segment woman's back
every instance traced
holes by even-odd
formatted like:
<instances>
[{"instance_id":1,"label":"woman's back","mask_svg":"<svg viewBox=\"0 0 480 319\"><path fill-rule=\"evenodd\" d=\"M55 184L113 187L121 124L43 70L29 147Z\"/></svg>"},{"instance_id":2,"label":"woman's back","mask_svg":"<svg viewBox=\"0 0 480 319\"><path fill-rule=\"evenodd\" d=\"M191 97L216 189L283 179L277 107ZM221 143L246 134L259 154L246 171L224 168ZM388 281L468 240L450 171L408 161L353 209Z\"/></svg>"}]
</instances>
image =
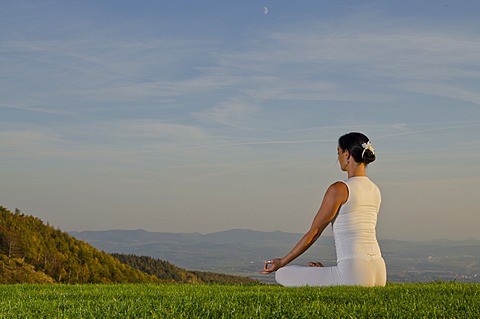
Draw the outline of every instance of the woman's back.
<instances>
[{"instance_id":1,"label":"woman's back","mask_svg":"<svg viewBox=\"0 0 480 319\"><path fill-rule=\"evenodd\" d=\"M377 186L366 176L356 176L343 181L347 186L349 194L348 199L342 206L335 219L332 224L337 255L337 261L365 256L381 256L380 248L377 241L375 227L376 229L377 217L381 202L381 194Z\"/></svg>"}]
</instances>

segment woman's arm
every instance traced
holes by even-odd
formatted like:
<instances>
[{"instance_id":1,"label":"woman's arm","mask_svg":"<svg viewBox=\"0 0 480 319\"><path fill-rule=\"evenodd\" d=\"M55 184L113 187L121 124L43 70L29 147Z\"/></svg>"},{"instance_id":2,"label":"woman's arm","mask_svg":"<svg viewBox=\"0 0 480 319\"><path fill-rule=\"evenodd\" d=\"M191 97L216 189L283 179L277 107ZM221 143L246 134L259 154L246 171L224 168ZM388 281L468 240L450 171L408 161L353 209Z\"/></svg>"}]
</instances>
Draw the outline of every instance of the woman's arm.
<instances>
[{"instance_id":1,"label":"woman's arm","mask_svg":"<svg viewBox=\"0 0 480 319\"><path fill-rule=\"evenodd\" d=\"M293 248L285 257L266 261L262 273L270 273L288 264L302 254L316 241L327 226L333 219L341 206L348 198L348 188L343 182L336 182L327 189L320 207L315 217L309 230Z\"/></svg>"}]
</instances>

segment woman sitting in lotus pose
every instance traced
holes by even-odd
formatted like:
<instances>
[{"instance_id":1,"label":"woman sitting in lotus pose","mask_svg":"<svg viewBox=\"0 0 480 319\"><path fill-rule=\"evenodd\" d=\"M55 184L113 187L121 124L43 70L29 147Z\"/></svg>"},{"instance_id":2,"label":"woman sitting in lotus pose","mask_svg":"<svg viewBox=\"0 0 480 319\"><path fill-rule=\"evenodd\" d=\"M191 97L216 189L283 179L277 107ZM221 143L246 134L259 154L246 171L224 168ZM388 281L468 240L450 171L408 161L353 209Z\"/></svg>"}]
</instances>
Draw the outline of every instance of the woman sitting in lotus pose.
<instances>
[{"instance_id":1,"label":"woman sitting in lotus pose","mask_svg":"<svg viewBox=\"0 0 480 319\"><path fill-rule=\"evenodd\" d=\"M379 189L366 175L366 166L376 159L374 149L368 138L362 133L349 133L339 138L338 145L338 159L341 170L347 172L348 176L346 180L333 183L327 190L320 207L313 221L310 229L285 257L266 260L262 273L267 274L275 272L275 278L278 283L285 286L326 286L347 285L370 286L384 286L386 282L386 267L376 237L376 223L381 201L381 195ZM337 265L332 267L324 267L319 263L310 263L306 266L287 265L306 251L319 237L329 223L332 223L337 259Z\"/></svg>"}]
</instances>

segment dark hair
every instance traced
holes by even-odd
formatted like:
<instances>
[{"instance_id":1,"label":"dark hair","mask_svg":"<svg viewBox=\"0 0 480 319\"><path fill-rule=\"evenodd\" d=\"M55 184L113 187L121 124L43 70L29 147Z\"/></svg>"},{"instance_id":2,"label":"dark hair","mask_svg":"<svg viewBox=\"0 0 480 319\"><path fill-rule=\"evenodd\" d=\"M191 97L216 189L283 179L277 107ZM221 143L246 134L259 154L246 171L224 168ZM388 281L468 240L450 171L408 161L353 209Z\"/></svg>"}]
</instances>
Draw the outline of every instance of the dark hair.
<instances>
[{"instance_id":1,"label":"dark hair","mask_svg":"<svg viewBox=\"0 0 480 319\"><path fill-rule=\"evenodd\" d=\"M348 150L350 154L357 163L363 163L366 165L376 160L375 154L373 150L373 146L370 148L364 148L363 144L369 143L368 137L361 133L355 132L351 132L340 137L338 141L338 145L343 151Z\"/></svg>"}]
</instances>

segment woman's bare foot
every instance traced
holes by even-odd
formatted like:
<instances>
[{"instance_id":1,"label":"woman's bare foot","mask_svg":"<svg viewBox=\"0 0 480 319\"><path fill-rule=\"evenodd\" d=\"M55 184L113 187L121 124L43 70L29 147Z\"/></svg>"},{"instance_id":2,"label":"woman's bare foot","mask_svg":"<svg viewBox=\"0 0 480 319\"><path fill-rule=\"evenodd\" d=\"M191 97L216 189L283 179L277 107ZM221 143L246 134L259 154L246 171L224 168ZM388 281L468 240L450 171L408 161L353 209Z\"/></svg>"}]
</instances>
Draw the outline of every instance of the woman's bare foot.
<instances>
[{"instance_id":1,"label":"woman's bare foot","mask_svg":"<svg viewBox=\"0 0 480 319\"><path fill-rule=\"evenodd\" d=\"M324 267L324 265L320 262L310 262L309 261L308 266L313 267Z\"/></svg>"}]
</instances>

